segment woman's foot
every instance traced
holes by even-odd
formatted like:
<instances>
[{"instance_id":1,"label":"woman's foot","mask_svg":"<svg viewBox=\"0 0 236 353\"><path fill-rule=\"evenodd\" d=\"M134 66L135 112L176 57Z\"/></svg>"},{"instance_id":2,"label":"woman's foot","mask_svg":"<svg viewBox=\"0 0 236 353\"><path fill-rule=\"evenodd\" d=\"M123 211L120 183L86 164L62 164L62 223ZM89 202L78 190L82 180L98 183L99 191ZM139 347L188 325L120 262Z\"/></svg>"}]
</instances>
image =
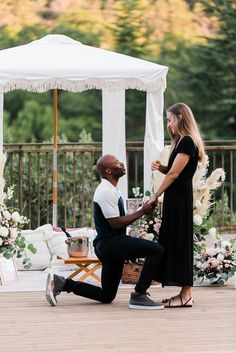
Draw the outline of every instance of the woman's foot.
<instances>
[{"instance_id":1,"label":"woman's foot","mask_svg":"<svg viewBox=\"0 0 236 353\"><path fill-rule=\"evenodd\" d=\"M188 307L192 307L193 303L193 301L192 297L186 298L184 298L181 294L177 294L179 295L172 297L168 299L164 299L167 301L164 301L164 306L167 308L171 308Z\"/></svg>"},{"instance_id":2,"label":"woman's foot","mask_svg":"<svg viewBox=\"0 0 236 353\"><path fill-rule=\"evenodd\" d=\"M162 299L162 303L164 303L164 304L169 302L175 299L176 298L178 298L180 294L176 294L178 295L168 298Z\"/></svg>"}]
</instances>

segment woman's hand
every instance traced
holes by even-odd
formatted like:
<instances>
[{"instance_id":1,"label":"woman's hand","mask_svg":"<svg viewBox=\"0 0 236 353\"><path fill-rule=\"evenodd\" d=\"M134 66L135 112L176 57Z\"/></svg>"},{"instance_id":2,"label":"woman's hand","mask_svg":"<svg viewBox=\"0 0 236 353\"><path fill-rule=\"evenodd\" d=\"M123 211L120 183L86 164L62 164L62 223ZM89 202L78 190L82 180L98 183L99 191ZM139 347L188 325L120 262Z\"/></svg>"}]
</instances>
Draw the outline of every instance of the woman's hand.
<instances>
[{"instance_id":1,"label":"woman's hand","mask_svg":"<svg viewBox=\"0 0 236 353\"><path fill-rule=\"evenodd\" d=\"M159 170L161 164L159 160L155 160L157 161L152 162L151 166L151 170L154 171Z\"/></svg>"},{"instance_id":2,"label":"woman's hand","mask_svg":"<svg viewBox=\"0 0 236 353\"><path fill-rule=\"evenodd\" d=\"M156 194L152 195L149 201L151 204L156 204L158 200L158 198Z\"/></svg>"}]
</instances>

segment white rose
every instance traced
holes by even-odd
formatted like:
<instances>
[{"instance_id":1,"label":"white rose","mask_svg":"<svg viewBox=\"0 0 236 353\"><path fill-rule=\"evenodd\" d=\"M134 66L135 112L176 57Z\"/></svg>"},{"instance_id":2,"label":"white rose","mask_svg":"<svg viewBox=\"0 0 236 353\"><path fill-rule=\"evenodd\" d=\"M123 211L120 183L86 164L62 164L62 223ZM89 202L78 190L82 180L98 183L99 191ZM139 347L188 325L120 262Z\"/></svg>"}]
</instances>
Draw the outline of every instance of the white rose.
<instances>
[{"instance_id":1,"label":"white rose","mask_svg":"<svg viewBox=\"0 0 236 353\"><path fill-rule=\"evenodd\" d=\"M230 242L225 240L226 241L222 241L221 246L223 248L230 247L231 245L231 243Z\"/></svg>"},{"instance_id":2,"label":"white rose","mask_svg":"<svg viewBox=\"0 0 236 353\"><path fill-rule=\"evenodd\" d=\"M6 220L10 220L11 219L11 215L10 215L9 211L5 210L3 211L3 215Z\"/></svg>"},{"instance_id":3,"label":"white rose","mask_svg":"<svg viewBox=\"0 0 236 353\"><path fill-rule=\"evenodd\" d=\"M196 265L198 268L202 268L202 262L198 261L196 264Z\"/></svg>"},{"instance_id":4,"label":"white rose","mask_svg":"<svg viewBox=\"0 0 236 353\"><path fill-rule=\"evenodd\" d=\"M202 217L200 215L196 214L193 216L193 220L194 224L199 225L203 224L202 223Z\"/></svg>"},{"instance_id":5,"label":"white rose","mask_svg":"<svg viewBox=\"0 0 236 353\"><path fill-rule=\"evenodd\" d=\"M4 227L0 227L0 235L3 237L7 237L7 236L9 232L8 228L3 226Z\"/></svg>"},{"instance_id":6,"label":"white rose","mask_svg":"<svg viewBox=\"0 0 236 353\"><path fill-rule=\"evenodd\" d=\"M152 241L154 237L155 236L151 233L149 233L145 235L144 239Z\"/></svg>"},{"instance_id":7,"label":"white rose","mask_svg":"<svg viewBox=\"0 0 236 353\"><path fill-rule=\"evenodd\" d=\"M224 256L224 255L220 253L217 255L217 260L221 262L222 260L223 262Z\"/></svg>"},{"instance_id":8,"label":"white rose","mask_svg":"<svg viewBox=\"0 0 236 353\"><path fill-rule=\"evenodd\" d=\"M3 243L3 241L1 237L0 238L0 247Z\"/></svg>"},{"instance_id":9,"label":"white rose","mask_svg":"<svg viewBox=\"0 0 236 353\"><path fill-rule=\"evenodd\" d=\"M17 228L10 228L10 231L11 239L14 240L16 239L18 233Z\"/></svg>"},{"instance_id":10,"label":"white rose","mask_svg":"<svg viewBox=\"0 0 236 353\"><path fill-rule=\"evenodd\" d=\"M217 253L218 252L216 248L210 248L206 250L207 254L211 257L215 256Z\"/></svg>"},{"instance_id":11,"label":"white rose","mask_svg":"<svg viewBox=\"0 0 236 353\"><path fill-rule=\"evenodd\" d=\"M18 222L22 221L21 220L21 217L19 213L16 211L13 212L11 217L13 221Z\"/></svg>"},{"instance_id":12,"label":"white rose","mask_svg":"<svg viewBox=\"0 0 236 353\"><path fill-rule=\"evenodd\" d=\"M213 227L209 229L209 235L213 237L217 236L216 235L216 229L217 228Z\"/></svg>"},{"instance_id":13,"label":"white rose","mask_svg":"<svg viewBox=\"0 0 236 353\"><path fill-rule=\"evenodd\" d=\"M199 201L201 200L196 200L194 205L196 208L200 208L202 205L203 204Z\"/></svg>"}]
</instances>

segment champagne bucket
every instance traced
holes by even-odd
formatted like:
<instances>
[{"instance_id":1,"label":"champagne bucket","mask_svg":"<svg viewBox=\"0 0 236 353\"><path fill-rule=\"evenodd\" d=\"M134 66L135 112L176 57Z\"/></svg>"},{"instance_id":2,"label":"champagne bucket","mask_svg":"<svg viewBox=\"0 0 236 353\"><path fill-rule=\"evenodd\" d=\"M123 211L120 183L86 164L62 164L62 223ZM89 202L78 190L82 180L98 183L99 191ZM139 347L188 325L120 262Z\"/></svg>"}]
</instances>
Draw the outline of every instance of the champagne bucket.
<instances>
[{"instance_id":1,"label":"champagne bucket","mask_svg":"<svg viewBox=\"0 0 236 353\"><path fill-rule=\"evenodd\" d=\"M68 246L68 252L70 257L85 257L88 255L89 249L89 238L86 236L76 236L74 237L69 237L65 242Z\"/></svg>"}]
</instances>

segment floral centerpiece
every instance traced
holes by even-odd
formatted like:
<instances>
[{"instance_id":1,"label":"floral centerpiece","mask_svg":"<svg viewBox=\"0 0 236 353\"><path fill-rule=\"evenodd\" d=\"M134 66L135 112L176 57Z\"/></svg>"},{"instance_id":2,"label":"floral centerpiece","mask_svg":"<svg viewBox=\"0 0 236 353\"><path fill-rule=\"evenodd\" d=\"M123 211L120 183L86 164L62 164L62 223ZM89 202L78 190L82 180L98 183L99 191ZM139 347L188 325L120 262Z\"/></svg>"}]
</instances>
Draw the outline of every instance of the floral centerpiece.
<instances>
[{"instance_id":1,"label":"floral centerpiece","mask_svg":"<svg viewBox=\"0 0 236 353\"><path fill-rule=\"evenodd\" d=\"M214 245L211 247L203 247L201 251L195 255L195 261L194 268L195 280L199 280L200 283L205 282L209 284L218 284L222 285L232 276L236 270L236 252L234 248L234 244L235 240L231 240L229 241L221 239L219 234L216 234L215 239ZM211 232L213 229L211 227Z\"/></svg>"},{"instance_id":2,"label":"floral centerpiece","mask_svg":"<svg viewBox=\"0 0 236 353\"><path fill-rule=\"evenodd\" d=\"M6 193L4 190L5 182L3 178L3 173L4 165L6 160L6 156L2 155L0 159L0 253L7 259L11 259L14 255L18 258L24 257L23 258L22 262L26 270L31 267L30 259L26 256L25 252L26 248L32 253L36 253L36 248L31 244L26 244L25 237L21 235L21 229L23 229L24 225L28 223L28 219L25 217L20 215L18 211L11 207L7 206L8 202L12 199L14 190L14 186L8 187Z\"/></svg>"},{"instance_id":3,"label":"floral centerpiece","mask_svg":"<svg viewBox=\"0 0 236 353\"><path fill-rule=\"evenodd\" d=\"M36 253L36 248L31 244L26 244L25 237L21 235L21 231L24 227L24 225L28 223L28 219L25 217L20 215L18 211L6 205L6 201L10 200L13 195L13 191L14 187L9 187L6 192L4 196L4 203L0 205L0 253L7 259L11 259L14 255L18 258L23 257L22 263L27 270L31 267L30 259L26 257L25 252L26 248L33 253Z\"/></svg>"},{"instance_id":4,"label":"floral centerpiece","mask_svg":"<svg viewBox=\"0 0 236 353\"><path fill-rule=\"evenodd\" d=\"M213 205L212 198L212 192L218 188L225 179L225 173L222 168L218 168L211 172L210 177L206 177L209 165L209 161L207 157L205 164L199 165L193 179L193 203L194 241L194 277L195 283L200 284L202 283L222 285L233 275L236 269L236 253L234 248L235 240L227 241L222 239L222 235L212 226L208 216ZM210 239L210 245L208 239Z\"/></svg>"}]
</instances>

